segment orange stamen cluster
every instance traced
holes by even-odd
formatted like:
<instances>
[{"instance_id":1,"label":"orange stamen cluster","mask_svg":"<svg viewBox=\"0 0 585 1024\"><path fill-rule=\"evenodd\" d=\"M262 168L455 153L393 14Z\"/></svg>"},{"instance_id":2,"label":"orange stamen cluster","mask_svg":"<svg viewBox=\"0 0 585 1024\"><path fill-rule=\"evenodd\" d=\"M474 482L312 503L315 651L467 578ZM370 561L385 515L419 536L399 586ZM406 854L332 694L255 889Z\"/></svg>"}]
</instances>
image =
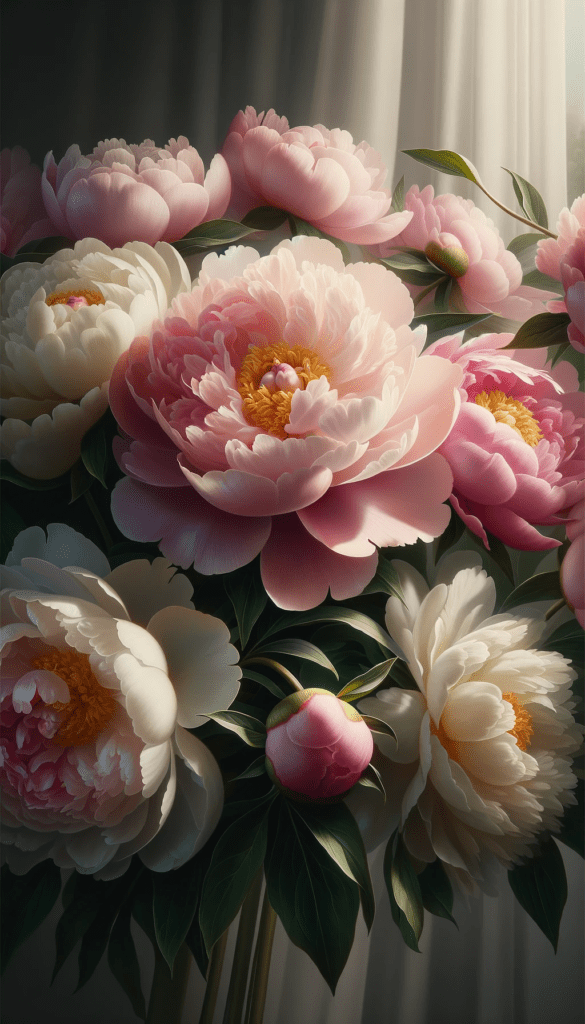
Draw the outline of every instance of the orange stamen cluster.
<instances>
[{"instance_id":1,"label":"orange stamen cluster","mask_svg":"<svg viewBox=\"0 0 585 1024\"><path fill-rule=\"evenodd\" d=\"M492 413L497 422L503 422L512 427L523 439L526 443L533 447L544 437L538 423L531 412L520 402L508 396L503 392L496 390L489 393L485 391L476 396L475 402Z\"/></svg>"},{"instance_id":2,"label":"orange stamen cluster","mask_svg":"<svg viewBox=\"0 0 585 1024\"><path fill-rule=\"evenodd\" d=\"M293 394L298 389L273 391L260 383L264 375L276 365L285 363L293 367L301 381L300 387L304 389L310 381L318 379L324 375L329 379L331 371L327 365L321 362L319 355L310 349L299 346L289 346L285 341L264 347L251 346L243 360L238 375L238 389L242 397L244 415L248 422L282 439L289 437L284 428L289 421Z\"/></svg>"},{"instance_id":3,"label":"orange stamen cluster","mask_svg":"<svg viewBox=\"0 0 585 1024\"><path fill-rule=\"evenodd\" d=\"M508 732L516 738L517 744L520 749L525 751L530 744L532 735L534 731L531 716L521 703L518 697L515 693L507 692L502 694L502 698L512 706L515 716L515 723L514 728Z\"/></svg>"},{"instance_id":4,"label":"orange stamen cluster","mask_svg":"<svg viewBox=\"0 0 585 1024\"><path fill-rule=\"evenodd\" d=\"M105 298L99 290L94 290L81 288L67 291L54 292L45 298L45 303L50 306L61 304L67 304L69 299L85 298L87 305L101 304L105 304Z\"/></svg>"},{"instance_id":5,"label":"orange stamen cluster","mask_svg":"<svg viewBox=\"0 0 585 1024\"><path fill-rule=\"evenodd\" d=\"M69 688L70 698L69 703L57 702L48 705L58 712L63 712L65 716L52 741L62 747L75 746L82 746L95 740L114 716L118 705L112 693L101 685L93 674L88 656L70 649L62 651L50 646L46 653L35 658L31 663L34 668L53 672L66 682Z\"/></svg>"}]
</instances>

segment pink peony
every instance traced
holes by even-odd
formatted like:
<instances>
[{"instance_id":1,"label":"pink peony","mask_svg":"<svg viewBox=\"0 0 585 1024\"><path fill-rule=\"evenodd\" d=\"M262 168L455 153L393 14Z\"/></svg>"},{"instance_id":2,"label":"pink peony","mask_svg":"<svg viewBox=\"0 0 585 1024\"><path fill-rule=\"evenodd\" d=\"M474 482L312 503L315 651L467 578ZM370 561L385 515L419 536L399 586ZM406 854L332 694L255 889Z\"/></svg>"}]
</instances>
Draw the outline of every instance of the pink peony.
<instances>
[{"instance_id":1,"label":"pink peony","mask_svg":"<svg viewBox=\"0 0 585 1024\"><path fill-rule=\"evenodd\" d=\"M185 137L171 139L164 149L157 148L151 139L137 145L127 145L124 140L113 139L100 142L89 156L82 156L77 145L71 146L57 165L51 152L45 157L42 184L45 206L57 232L70 238L96 237L112 247L121 246L130 241L143 241L152 245L161 240L171 242L180 238L202 222L221 217L228 205L231 187L230 175L224 158L218 154L213 159L206 176L201 158Z\"/></svg>"},{"instance_id":2,"label":"pink peony","mask_svg":"<svg viewBox=\"0 0 585 1024\"><path fill-rule=\"evenodd\" d=\"M2 149L0 156L1 218L0 252L12 258L20 248L28 243L54 234L54 230L44 208L41 187L41 173L39 168L30 162L30 157L26 150L18 146L12 149Z\"/></svg>"},{"instance_id":3,"label":"pink peony","mask_svg":"<svg viewBox=\"0 0 585 1024\"><path fill-rule=\"evenodd\" d=\"M240 216L257 206L268 205L281 208L310 223L323 232L345 241L366 244L387 241L403 229L412 217L408 212L388 214L391 203L391 191L382 187L386 176L386 169L379 154L365 142L355 145L350 134L340 129L329 129L321 125L289 128L287 119L278 117L273 110L259 114L250 106L238 113L232 122L222 150L229 166L233 182L232 204Z\"/></svg>"},{"instance_id":4,"label":"pink peony","mask_svg":"<svg viewBox=\"0 0 585 1024\"><path fill-rule=\"evenodd\" d=\"M570 211L566 206L561 212L557 224L557 239L544 238L538 243L537 252L535 260L537 269L557 281L561 281L561 262L566 252L575 240L580 230L585 228L585 193L573 201Z\"/></svg>"},{"instance_id":5,"label":"pink peony","mask_svg":"<svg viewBox=\"0 0 585 1024\"><path fill-rule=\"evenodd\" d=\"M452 277L459 290L462 308L474 314L490 312L521 322L544 310L543 303L551 294L522 284L522 268L516 256L506 248L493 222L471 201L449 194L434 197L433 186L427 186L421 192L415 184L405 195L405 208L413 213L412 221L391 242L375 247L374 254L383 258L390 255L399 247L408 247L422 251L447 274Z\"/></svg>"},{"instance_id":6,"label":"pink peony","mask_svg":"<svg viewBox=\"0 0 585 1024\"><path fill-rule=\"evenodd\" d=\"M371 732L356 709L326 690L313 688L297 692L287 697L274 708L267 719L266 769L273 782L291 794L316 800L327 800L346 792L358 781L370 761L373 751L373 740Z\"/></svg>"},{"instance_id":7,"label":"pink peony","mask_svg":"<svg viewBox=\"0 0 585 1024\"><path fill-rule=\"evenodd\" d=\"M454 477L452 504L465 523L489 547L486 530L514 548L525 550L541 550L558 546L560 542L542 535L533 524L544 525L564 522L565 512L583 496L585 460L583 433L585 411L582 392L563 394L549 374L526 365L499 350L513 339L511 334L483 335L462 345L460 336L439 340L426 351L459 364L464 372L462 391L465 398L453 430L440 449L452 468Z\"/></svg>"},{"instance_id":8,"label":"pink peony","mask_svg":"<svg viewBox=\"0 0 585 1024\"><path fill-rule=\"evenodd\" d=\"M566 250L561 260L560 266L561 278L565 295L565 307L571 319L568 329L568 338L575 349L581 353L585 352L585 227L579 231L574 243Z\"/></svg>"},{"instance_id":9,"label":"pink peony","mask_svg":"<svg viewBox=\"0 0 585 1024\"><path fill-rule=\"evenodd\" d=\"M561 567L561 586L566 599L574 611L578 621L585 629L585 503L582 499L569 512L567 522L567 537L571 542Z\"/></svg>"},{"instance_id":10,"label":"pink peony","mask_svg":"<svg viewBox=\"0 0 585 1024\"><path fill-rule=\"evenodd\" d=\"M117 459L128 477L114 488L112 515L125 536L158 543L173 563L207 574L231 572L262 552L261 569L266 591L280 608L305 609L318 605L328 594L339 600L359 594L373 576L377 565L376 546L403 545L437 537L446 526L452 477L444 458L434 453L451 429L459 404L460 370L447 360L425 355L417 358L426 332L409 328L413 306L408 292L395 275L376 263L345 266L338 248L324 239L302 236L281 242L268 257L260 258L255 250L242 245L204 258L198 286L174 303L164 324L156 324L150 338L137 338L114 370L109 393L112 410L127 438L117 443Z\"/></svg>"}]
</instances>

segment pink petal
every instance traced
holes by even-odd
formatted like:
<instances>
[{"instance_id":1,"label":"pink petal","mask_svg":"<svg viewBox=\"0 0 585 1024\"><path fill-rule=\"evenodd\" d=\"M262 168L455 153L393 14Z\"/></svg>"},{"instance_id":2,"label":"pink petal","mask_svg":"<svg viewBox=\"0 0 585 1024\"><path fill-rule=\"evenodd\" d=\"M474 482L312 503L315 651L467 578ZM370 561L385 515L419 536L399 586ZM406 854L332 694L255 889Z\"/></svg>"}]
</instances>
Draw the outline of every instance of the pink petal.
<instances>
[{"instance_id":1,"label":"pink petal","mask_svg":"<svg viewBox=\"0 0 585 1024\"><path fill-rule=\"evenodd\" d=\"M224 472L213 471L200 476L180 462L181 468L186 478L198 494L216 508L235 515L249 517L280 515L294 511L312 503L322 496L330 485L332 478L331 470L323 466L317 466L297 469L290 473L283 473L276 482L267 478L231 469Z\"/></svg>"},{"instance_id":2,"label":"pink petal","mask_svg":"<svg viewBox=\"0 0 585 1024\"><path fill-rule=\"evenodd\" d=\"M509 280L503 268L495 260L484 260L470 266L465 274L459 281L461 289L465 295L479 302L488 304L505 299L509 293Z\"/></svg>"},{"instance_id":3,"label":"pink petal","mask_svg":"<svg viewBox=\"0 0 585 1024\"><path fill-rule=\"evenodd\" d=\"M528 522L505 506L479 506L474 503L468 503L468 510L479 519L487 531L500 539L509 546L521 550L546 550L558 547L561 541L543 536Z\"/></svg>"},{"instance_id":4,"label":"pink petal","mask_svg":"<svg viewBox=\"0 0 585 1024\"><path fill-rule=\"evenodd\" d=\"M92 237L99 238L111 247L123 246L126 242L138 240L153 245L164 236L169 220L169 211L166 203L155 190L119 172L95 174L74 184L67 198L66 214L71 229L76 237Z\"/></svg>"},{"instance_id":5,"label":"pink petal","mask_svg":"<svg viewBox=\"0 0 585 1024\"><path fill-rule=\"evenodd\" d=\"M359 227L339 228L327 232L346 242L364 245L372 245L382 243L394 238L402 232L412 218L412 214L407 211L389 214L369 224L365 224ZM319 222L315 221L317 227Z\"/></svg>"},{"instance_id":6,"label":"pink petal","mask_svg":"<svg viewBox=\"0 0 585 1024\"><path fill-rule=\"evenodd\" d=\"M410 323L414 314L414 309L412 299L406 287L395 274L380 264L372 263L356 263L348 266L347 270L359 282L364 295L365 305L375 312L380 312L384 320L395 329Z\"/></svg>"},{"instance_id":7,"label":"pink petal","mask_svg":"<svg viewBox=\"0 0 585 1024\"><path fill-rule=\"evenodd\" d=\"M231 179L229 169L225 159L221 154L216 154L212 160L204 181L204 186L209 196L209 205L206 216L206 220L211 220L223 217L230 200L231 188Z\"/></svg>"},{"instance_id":8,"label":"pink petal","mask_svg":"<svg viewBox=\"0 0 585 1024\"><path fill-rule=\"evenodd\" d=\"M169 222L163 238L164 241L172 242L182 237L207 218L209 199L207 192L202 186L195 183L182 182L174 185L174 187L165 192L163 197L169 208Z\"/></svg>"},{"instance_id":9,"label":"pink petal","mask_svg":"<svg viewBox=\"0 0 585 1024\"><path fill-rule=\"evenodd\" d=\"M279 143L270 150L266 157L262 172L262 191L271 204L288 210L292 213L309 221L317 220L332 213L348 197L350 185L346 173L334 159L324 158L314 163L311 152L301 147Z\"/></svg>"}]
</instances>

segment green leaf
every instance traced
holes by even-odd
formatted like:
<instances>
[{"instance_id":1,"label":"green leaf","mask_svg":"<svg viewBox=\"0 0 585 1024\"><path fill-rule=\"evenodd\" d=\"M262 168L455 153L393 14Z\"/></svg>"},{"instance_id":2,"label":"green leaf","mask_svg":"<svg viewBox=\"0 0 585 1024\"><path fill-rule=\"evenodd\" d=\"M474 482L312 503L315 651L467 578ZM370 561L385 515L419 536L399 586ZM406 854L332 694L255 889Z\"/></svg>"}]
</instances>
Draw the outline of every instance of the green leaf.
<instances>
[{"instance_id":1,"label":"green leaf","mask_svg":"<svg viewBox=\"0 0 585 1024\"><path fill-rule=\"evenodd\" d=\"M471 531L467 528L467 537L480 548L482 552L486 552L493 560L514 586L515 582L513 569L509 552L507 548L501 540L490 533L486 530L486 535L488 540L489 548L487 550L480 539Z\"/></svg>"},{"instance_id":2,"label":"green leaf","mask_svg":"<svg viewBox=\"0 0 585 1024\"><path fill-rule=\"evenodd\" d=\"M391 206L393 211L398 212L402 212L404 209L404 197L405 193L404 184L404 174L395 187L392 197Z\"/></svg>"},{"instance_id":3,"label":"green leaf","mask_svg":"<svg viewBox=\"0 0 585 1024\"><path fill-rule=\"evenodd\" d=\"M502 604L500 611L504 611L520 604L546 600L557 600L563 597L560 585L559 571L553 571L540 573L524 581L509 594Z\"/></svg>"},{"instance_id":4,"label":"green leaf","mask_svg":"<svg viewBox=\"0 0 585 1024\"><path fill-rule=\"evenodd\" d=\"M376 716L368 715L362 715L361 717L371 731L390 736L394 739L396 739L396 735L393 729L385 722Z\"/></svg>"},{"instance_id":5,"label":"green leaf","mask_svg":"<svg viewBox=\"0 0 585 1024\"><path fill-rule=\"evenodd\" d=\"M130 929L130 906L127 902L122 908L113 926L108 947L108 963L112 973L130 1000L134 1013L142 1020L146 1020L146 1006L141 987L140 970L134 942Z\"/></svg>"},{"instance_id":6,"label":"green leaf","mask_svg":"<svg viewBox=\"0 0 585 1024\"><path fill-rule=\"evenodd\" d=\"M257 777L264 775L266 771L265 764L265 756L263 755L257 758L240 774L232 781L239 781L245 779Z\"/></svg>"},{"instance_id":7,"label":"green leaf","mask_svg":"<svg viewBox=\"0 0 585 1024\"><path fill-rule=\"evenodd\" d=\"M242 667L243 678L252 680L265 688L280 700L285 698L288 694L279 685L263 674L250 669L247 665L243 664Z\"/></svg>"},{"instance_id":8,"label":"green leaf","mask_svg":"<svg viewBox=\"0 0 585 1024\"><path fill-rule=\"evenodd\" d=\"M538 242L542 240L543 236L538 233L531 232L521 234L512 239L506 248L513 253L521 264L523 275L532 271L535 267L535 259Z\"/></svg>"},{"instance_id":9,"label":"green leaf","mask_svg":"<svg viewBox=\"0 0 585 1024\"><path fill-rule=\"evenodd\" d=\"M340 251L345 263L349 262L350 258L349 250L344 242L330 235L325 234L311 224L289 213L288 218L292 236L301 235L323 238L333 243Z\"/></svg>"},{"instance_id":10,"label":"green leaf","mask_svg":"<svg viewBox=\"0 0 585 1024\"><path fill-rule=\"evenodd\" d=\"M65 910L57 924L55 933L56 947L56 955L52 978L53 981L71 952L93 923L102 909L107 895L108 883L97 881L90 875L80 875L76 871L65 887L63 899Z\"/></svg>"},{"instance_id":11,"label":"green leaf","mask_svg":"<svg viewBox=\"0 0 585 1024\"><path fill-rule=\"evenodd\" d=\"M360 830L354 817L344 803L339 803L315 807L308 804L298 804L293 809L333 860L343 872L360 886L364 918L369 933L372 925L375 911L375 901L365 848Z\"/></svg>"},{"instance_id":12,"label":"green leaf","mask_svg":"<svg viewBox=\"0 0 585 1024\"><path fill-rule=\"evenodd\" d=\"M46 860L34 867L24 875L16 875L11 873L7 865L2 866L2 888L3 896L1 906L2 923L1 936L1 950L2 970L4 970L16 949L34 932L50 913L61 891L61 872L52 860Z\"/></svg>"},{"instance_id":13,"label":"green leaf","mask_svg":"<svg viewBox=\"0 0 585 1024\"><path fill-rule=\"evenodd\" d=\"M51 236L45 238L31 241L19 249L13 259L13 263L32 262L43 263L47 258L63 248L72 248L73 241L63 236Z\"/></svg>"},{"instance_id":14,"label":"green leaf","mask_svg":"<svg viewBox=\"0 0 585 1024\"><path fill-rule=\"evenodd\" d=\"M242 649L247 645L252 629L266 606L268 598L261 581L257 564L244 566L245 567L224 577L224 586L227 594L233 606L237 621Z\"/></svg>"},{"instance_id":15,"label":"green leaf","mask_svg":"<svg viewBox=\"0 0 585 1024\"><path fill-rule=\"evenodd\" d=\"M269 636L287 629L318 622L327 621L343 623L375 640L385 648L393 652L393 642L387 632L372 619L360 612L346 608L321 606L305 613L287 614L279 618L266 632L263 637L264 640Z\"/></svg>"},{"instance_id":16,"label":"green leaf","mask_svg":"<svg viewBox=\"0 0 585 1024\"><path fill-rule=\"evenodd\" d=\"M451 514L451 518L447 527L438 540L435 557L435 565L446 552L446 551L458 542L465 531L465 525L458 515L452 509Z\"/></svg>"},{"instance_id":17,"label":"green leaf","mask_svg":"<svg viewBox=\"0 0 585 1024\"><path fill-rule=\"evenodd\" d=\"M357 785L361 785L368 788L372 788L378 791L383 797L385 803L386 801L386 793L381 774L371 761L358 781Z\"/></svg>"},{"instance_id":18,"label":"green leaf","mask_svg":"<svg viewBox=\"0 0 585 1024\"><path fill-rule=\"evenodd\" d=\"M114 901L110 898L103 906L83 936L78 958L79 975L75 992L79 991L90 979L100 962L107 947L112 927L120 908L119 903Z\"/></svg>"},{"instance_id":19,"label":"green leaf","mask_svg":"<svg viewBox=\"0 0 585 1024\"><path fill-rule=\"evenodd\" d=\"M567 883L562 855L553 839L549 838L540 848L533 858L515 867L508 872L508 879L513 892L520 904L532 918L557 951L560 923L564 906L567 898Z\"/></svg>"},{"instance_id":20,"label":"green leaf","mask_svg":"<svg viewBox=\"0 0 585 1024\"><path fill-rule=\"evenodd\" d=\"M83 437L81 443L81 459L86 470L101 483L103 487L107 487L106 474L111 444L107 433L105 420L109 417L107 413Z\"/></svg>"},{"instance_id":21,"label":"green leaf","mask_svg":"<svg viewBox=\"0 0 585 1024\"><path fill-rule=\"evenodd\" d=\"M424 908L434 915L447 919L457 926L452 914L453 904L453 892L451 883L441 862L438 858L431 863L417 876Z\"/></svg>"},{"instance_id":22,"label":"green leaf","mask_svg":"<svg viewBox=\"0 0 585 1024\"><path fill-rule=\"evenodd\" d=\"M562 283L548 276L537 269L533 269L524 275L522 281L523 285L537 288L542 290L551 291L562 297L563 291Z\"/></svg>"},{"instance_id":23,"label":"green leaf","mask_svg":"<svg viewBox=\"0 0 585 1024\"><path fill-rule=\"evenodd\" d=\"M153 872L153 916L156 940L159 948L172 973L175 958L191 926L196 910L202 883L201 861L195 856L179 869L163 872Z\"/></svg>"},{"instance_id":24,"label":"green leaf","mask_svg":"<svg viewBox=\"0 0 585 1024\"><path fill-rule=\"evenodd\" d=\"M417 876L399 832L396 831L387 844L384 860L384 876L390 900L391 910L393 919L398 926L405 942L414 951L419 952L418 943L423 927L424 913L421 890Z\"/></svg>"},{"instance_id":25,"label":"green leaf","mask_svg":"<svg viewBox=\"0 0 585 1024\"><path fill-rule=\"evenodd\" d=\"M516 197L520 206L527 218L545 228L548 228L548 220L547 213L544 201L536 188L525 179L518 174L504 167L503 169L511 176Z\"/></svg>"},{"instance_id":26,"label":"green leaf","mask_svg":"<svg viewBox=\"0 0 585 1024\"><path fill-rule=\"evenodd\" d=\"M182 256L189 255L205 249L228 245L244 237L253 233L255 229L239 222L226 219L217 219L200 224L182 238L172 243Z\"/></svg>"},{"instance_id":27,"label":"green leaf","mask_svg":"<svg viewBox=\"0 0 585 1024\"><path fill-rule=\"evenodd\" d=\"M422 325L427 326L427 345L444 337L462 332L480 323L488 318L490 314L446 313L430 313L413 317L410 326L413 330Z\"/></svg>"},{"instance_id":28,"label":"green leaf","mask_svg":"<svg viewBox=\"0 0 585 1024\"><path fill-rule=\"evenodd\" d=\"M69 479L69 472L63 475L52 479L44 480L39 480L25 476L17 470L6 460L0 460L0 480L15 484L24 489L41 491L52 490L67 483Z\"/></svg>"},{"instance_id":29,"label":"green leaf","mask_svg":"<svg viewBox=\"0 0 585 1024\"><path fill-rule=\"evenodd\" d=\"M337 697L346 701L351 702L358 699L376 689L384 680L397 659L395 657L379 663L378 663L365 672L355 677L349 682L337 693Z\"/></svg>"},{"instance_id":30,"label":"green leaf","mask_svg":"<svg viewBox=\"0 0 585 1024\"><path fill-rule=\"evenodd\" d=\"M419 254L411 251L399 251L378 261L392 271L404 282L413 285L427 285L440 280L444 276L444 272L429 262L423 252Z\"/></svg>"},{"instance_id":31,"label":"green leaf","mask_svg":"<svg viewBox=\"0 0 585 1024\"><path fill-rule=\"evenodd\" d=\"M378 564L375 576L365 588L362 592L362 596L370 594L381 593L397 597L404 605L404 596L401 589L400 580L398 573L391 561L386 558L379 552Z\"/></svg>"},{"instance_id":32,"label":"green leaf","mask_svg":"<svg viewBox=\"0 0 585 1024\"><path fill-rule=\"evenodd\" d=\"M556 313L544 312L535 315L523 323L513 339L502 351L509 349L540 348L567 343L567 329L571 321L568 313Z\"/></svg>"},{"instance_id":33,"label":"green leaf","mask_svg":"<svg viewBox=\"0 0 585 1024\"><path fill-rule=\"evenodd\" d=\"M342 871L305 827L289 801L281 799L275 803L270 821L269 843L265 861L266 882L269 901L279 917L291 941L305 951L317 967L333 993L352 947L359 904L359 887Z\"/></svg>"},{"instance_id":34,"label":"green leaf","mask_svg":"<svg viewBox=\"0 0 585 1024\"><path fill-rule=\"evenodd\" d=\"M585 816L584 783L583 779L578 779L577 786L574 792L577 798L577 804L572 805L566 809L562 820L560 832L556 838L579 854L582 858L585 857L584 845L585 831Z\"/></svg>"},{"instance_id":35,"label":"green leaf","mask_svg":"<svg viewBox=\"0 0 585 1024\"><path fill-rule=\"evenodd\" d=\"M270 206L261 206L253 209L246 214L242 219L242 224L257 231L271 231L281 226L286 220L288 216L287 212L281 209Z\"/></svg>"},{"instance_id":36,"label":"green leaf","mask_svg":"<svg viewBox=\"0 0 585 1024\"><path fill-rule=\"evenodd\" d=\"M71 492L70 505L76 501L91 488L94 478L90 472L85 468L84 464L80 458L74 465L70 472L70 480Z\"/></svg>"},{"instance_id":37,"label":"green leaf","mask_svg":"<svg viewBox=\"0 0 585 1024\"><path fill-rule=\"evenodd\" d=\"M436 310L440 313L447 313L449 309L449 299L453 285L453 280L450 276L445 277L439 282L434 294L434 305Z\"/></svg>"},{"instance_id":38,"label":"green leaf","mask_svg":"<svg viewBox=\"0 0 585 1024\"><path fill-rule=\"evenodd\" d=\"M238 735L247 745L255 747L264 747L266 740L266 729L263 722L249 715L239 712L226 710L212 713L207 712L207 716Z\"/></svg>"},{"instance_id":39,"label":"green leaf","mask_svg":"<svg viewBox=\"0 0 585 1024\"><path fill-rule=\"evenodd\" d=\"M264 859L267 841L269 809L277 793L273 790L268 796L261 799L248 811L238 816L234 822L228 826L216 844L204 882L199 917L199 921L208 954L210 954L215 943L234 919Z\"/></svg>"},{"instance_id":40,"label":"green leaf","mask_svg":"<svg viewBox=\"0 0 585 1024\"><path fill-rule=\"evenodd\" d=\"M307 641L296 638L294 639L283 639L254 649L253 654L259 656L274 654L292 655L315 663L333 673L337 680L339 677L337 671L328 657L317 647L313 644Z\"/></svg>"},{"instance_id":41,"label":"green leaf","mask_svg":"<svg viewBox=\"0 0 585 1024\"><path fill-rule=\"evenodd\" d=\"M16 537L21 531L25 529L26 525L19 513L3 498L2 505L2 515L0 521L0 563L4 564L8 555L12 548Z\"/></svg>"},{"instance_id":42,"label":"green leaf","mask_svg":"<svg viewBox=\"0 0 585 1024\"><path fill-rule=\"evenodd\" d=\"M475 168L467 158L453 151L447 150L415 149L401 151L417 161L445 173L465 178L481 186L478 174Z\"/></svg>"}]
</instances>

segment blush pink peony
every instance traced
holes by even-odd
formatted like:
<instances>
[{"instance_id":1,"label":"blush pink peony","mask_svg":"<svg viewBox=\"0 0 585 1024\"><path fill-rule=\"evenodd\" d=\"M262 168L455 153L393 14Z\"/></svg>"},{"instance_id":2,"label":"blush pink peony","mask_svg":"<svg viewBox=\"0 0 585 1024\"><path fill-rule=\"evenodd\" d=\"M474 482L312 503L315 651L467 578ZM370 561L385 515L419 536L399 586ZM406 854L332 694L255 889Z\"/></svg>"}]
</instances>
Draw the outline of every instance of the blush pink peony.
<instances>
[{"instance_id":1,"label":"blush pink peony","mask_svg":"<svg viewBox=\"0 0 585 1024\"><path fill-rule=\"evenodd\" d=\"M585 193L583 195L575 199L570 209L565 207L561 211L556 227L558 235L557 239L543 238L538 244L535 260L537 269L557 281L561 281L561 262L566 252L576 239L580 230L585 228Z\"/></svg>"},{"instance_id":2,"label":"blush pink peony","mask_svg":"<svg viewBox=\"0 0 585 1024\"><path fill-rule=\"evenodd\" d=\"M551 294L522 284L522 268L516 256L506 248L492 220L469 200L450 194L435 196L431 185L420 191L415 184L405 195L405 208L413 214L411 221L392 242L374 247L374 254L382 258L391 255L397 248L406 247L425 252L428 258L453 279L456 288L451 296L451 302L474 314L489 312L520 322L544 310L544 302ZM413 294L420 292L418 287L412 286Z\"/></svg>"},{"instance_id":3,"label":"blush pink peony","mask_svg":"<svg viewBox=\"0 0 585 1024\"><path fill-rule=\"evenodd\" d=\"M536 526L562 523L568 510L583 496L585 461L583 433L585 411L582 392L564 394L549 374L522 363L500 349L512 340L512 334L483 335L462 345L461 336L443 339L433 344L427 351L458 364L464 372L462 391L465 398L453 430L440 449L452 468L454 479L452 504L467 526L488 545L487 531L515 549L541 550L558 546L560 541L541 535Z\"/></svg>"},{"instance_id":4,"label":"blush pink peony","mask_svg":"<svg viewBox=\"0 0 585 1024\"><path fill-rule=\"evenodd\" d=\"M326 690L314 688L297 692L284 699L274 708L267 719L266 766L270 778L280 787L292 795L317 800L327 800L347 792L359 779L370 761L373 751L373 739L370 730L356 709Z\"/></svg>"},{"instance_id":5,"label":"blush pink peony","mask_svg":"<svg viewBox=\"0 0 585 1024\"><path fill-rule=\"evenodd\" d=\"M568 338L574 348L581 353L585 353L585 227L579 231L574 243L566 250L561 260L560 271L565 297L565 307L571 319L568 329Z\"/></svg>"},{"instance_id":6,"label":"blush pink peony","mask_svg":"<svg viewBox=\"0 0 585 1024\"><path fill-rule=\"evenodd\" d=\"M585 501L581 500L568 512L566 532L570 544L561 566L561 586L566 599L570 606L574 609L575 615L581 626L585 628Z\"/></svg>"},{"instance_id":7,"label":"blush pink peony","mask_svg":"<svg viewBox=\"0 0 585 1024\"><path fill-rule=\"evenodd\" d=\"M12 258L20 248L28 243L55 234L54 230L45 210L41 189L41 170L30 162L30 157L26 150L18 146L12 149L4 148L0 155L1 219L0 238L0 252Z\"/></svg>"},{"instance_id":8,"label":"blush pink peony","mask_svg":"<svg viewBox=\"0 0 585 1024\"><path fill-rule=\"evenodd\" d=\"M153 245L158 241L176 241L202 222L221 217L227 208L231 189L230 175L224 158L217 153L205 175L201 157L184 136L170 140L163 150L147 139L139 145L127 144L122 138L103 141L87 156L82 156L77 145L71 146L57 165L51 152L45 157L42 184L45 206L57 233L75 239L91 236L100 239L113 248L131 241L143 241Z\"/></svg>"},{"instance_id":9,"label":"blush pink peony","mask_svg":"<svg viewBox=\"0 0 585 1024\"><path fill-rule=\"evenodd\" d=\"M156 324L149 338L138 338L116 366L109 389L111 407L126 437L117 443L117 458L127 476L113 491L112 510L116 523L127 537L157 542L173 563L209 574L230 572L261 554L261 572L267 592L278 606L298 610L315 607L330 593L336 600L358 595L376 572L377 546L400 545L436 538L446 527L452 475L444 458L434 453L450 431L459 407L460 369L445 359L419 354L424 342L425 329L411 330L412 300L397 277L377 263L344 265L339 249L326 240L301 236L280 243L267 258L242 245L204 259L198 285L173 304L164 324Z\"/></svg>"},{"instance_id":10,"label":"blush pink peony","mask_svg":"<svg viewBox=\"0 0 585 1024\"><path fill-rule=\"evenodd\" d=\"M348 131L329 129L321 125L290 128L286 118L278 117L273 110L259 114L250 106L238 113L232 122L222 150L229 166L233 182L232 204L240 217L255 206L268 205L281 208L310 223L325 233L348 242L371 244L392 238L405 227L413 214L406 212L389 214L392 193L383 187L387 171L379 154L364 141L356 145Z\"/></svg>"}]
</instances>

